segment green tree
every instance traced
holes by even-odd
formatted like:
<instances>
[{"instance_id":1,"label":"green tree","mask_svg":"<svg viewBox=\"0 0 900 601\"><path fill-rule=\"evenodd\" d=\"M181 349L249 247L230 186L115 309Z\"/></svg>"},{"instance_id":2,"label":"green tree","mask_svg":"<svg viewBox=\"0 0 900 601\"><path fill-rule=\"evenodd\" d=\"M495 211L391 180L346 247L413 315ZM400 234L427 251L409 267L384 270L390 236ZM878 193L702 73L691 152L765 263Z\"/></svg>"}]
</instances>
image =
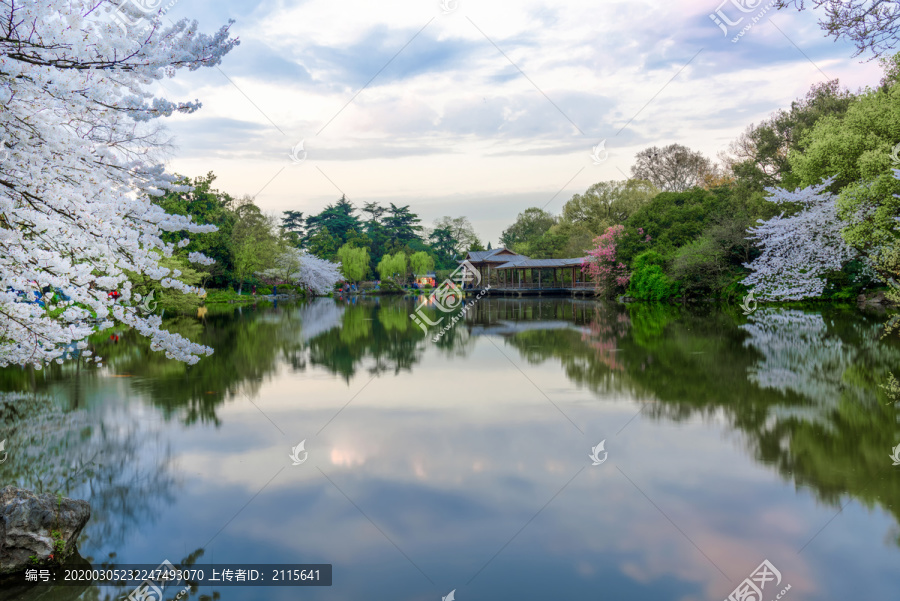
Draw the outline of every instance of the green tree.
<instances>
[{"instance_id":1,"label":"green tree","mask_svg":"<svg viewBox=\"0 0 900 601\"><path fill-rule=\"evenodd\" d=\"M368 249L364 247L356 247L348 243L341 247L337 252L337 256L341 263L341 271L347 279L352 282L358 282L364 279L368 273L369 269L369 256Z\"/></svg>"},{"instance_id":2,"label":"green tree","mask_svg":"<svg viewBox=\"0 0 900 601\"><path fill-rule=\"evenodd\" d=\"M232 229L237 218L235 210L236 201L233 197L214 188L215 175L211 172L203 176L192 179L179 177L177 184L192 187L190 191L182 192L168 191L162 196L154 199L167 213L192 216L195 222L211 224L217 226L217 231L211 233L192 235L187 246L177 251L179 256L186 257L189 252L200 252L216 261L211 266L193 266L201 278L200 283L204 286L208 285L225 286L231 281L233 269ZM163 234L163 238L166 242L177 243L183 236L178 232L168 232Z\"/></svg>"},{"instance_id":3,"label":"green tree","mask_svg":"<svg viewBox=\"0 0 900 601\"><path fill-rule=\"evenodd\" d=\"M421 220L418 216L410 211L408 205L399 208L390 202L390 207L387 211L387 216L383 219L383 223L390 237L391 242L397 244L404 245L414 240L420 240L420 233L423 229L419 224Z\"/></svg>"},{"instance_id":4,"label":"green tree","mask_svg":"<svg viewBox=\"0 0 900 601\"><path fill-rule=\"evenodd\" d=\"M540 208L532 207L519 214L515 222L503 231L499 241L507 248L525 254L523 251L527 250L527 245L536 240L557 223L557 218Z\"/></svg>"},{"instance_id":5,"label":"green tree","mask_svg":"<svg viewBox=\"0 0 900 601\"><path fill-rule=\"evenodd\" d=\"M650 147L638 153L635 157L636 161L631 170L634 179L647 181L660 190L676 192L682 192L703 184L709 176L714 175L715 169L711 161L698 151L693 151L687 147L679 144L671 144L662 148L656 147Z\"/></svg>"},{"instance_id":6,"label":"green tree","mask_svg":"<svg viewBox=\"0 0 900 601\"><path fill-rule=\"evenodd\" d=\"M283 216L281 226L284 236L290 245L300 249L305 231L303 212L299 211L290 210L288 211L283 211Z\"/></svg>"},{"instance_id":7,"label":"green tree","mask_svg":"<svg viewBox=\"0 0 900 601\"><path fill-rule=\"evenodd\" d=\"M444 269L448 268L458 253L453 250L457 244L450 230L445 228L435 228L430 234L429 239L434 249L437 256L438 262Z\"/></svg>"},{"instance_id":8,"label":"green tree","mask_svg":"<svg viewBox=\"0 0 900 601\"><path fill-rule=\"evenodd\" d=\"M420 276L434 270L434 258L426 252L420 251L411 255L409 260L411 269L414 275Z\"/></svg>"},{"instance_id":9,"label":"green tree","mask_svg":"<svg viewBox=\"0 0 900 601\"><path fill-rule=\"evenodd\" d=\"M386 209L374 202L368 202L363 207L362 211L368 215L369 219L365 222L367 230L374 224L381 225L383 216L386 210Z\"/></svg>"},{"instance_id":10,"label":"green tree","mask_svg":"<svg viewBox=\"0 0 900 601\"><path fill-rule=\"evenodd\" d=\"M238 293L241 293L244 281L253 274L271 266L280 250L279 240L275 233L275 224L274 219L265 216L250 197L244 197L240 202L236 210L236 220L232 230L232 240L234 275L238 285Z\"/></svg>"},{"instance_id":11,"label":"green tree","mask_svg":"<svg viewBox=\"0 0 900 601\"><path fill-rule=\"evenodd\" d=\"M844 114L827 116L819 120L806 136L806 150L791 152L789 160L802 185L818 183L828 177L835 178L831 188L839 194L837 202L840 218L847 224L842 233L846 242L869 258L886 283L900 276L900 264L894 258L898 248L897 216L900 212L900 181L895 177L892 150L900 136L900 84L868 91L854 98Z\"/></svg>"},{"instance_id":12,"label":"green tree","mask_svg":"<svg viewBox=\"0 0 900 601\"><path fill-rule=\"evenodd\" d=\"M538 259L557 258L563 258L565 248L569 240L567 236L553 230L558 226L553 226L552 228L530 243L527 248L527 255L532 258Z\"/></svg>"},{"instance_id":13,"label":"green tree","mask_svg":"<svg viewBox=\"0 0 900 601\"><path fill-rule=\"evenodd\" d=\"M644 300L662 300L677 295L679 286L667 276L664 271L665 262L662 256L656 251L648 250L637 256L633 263L633 270L628 286L628 294L633 297Z\"/></svg>"},{"instance_id":14,"label":"green tree","mask_svg":"<svg viewBox=\"0 0 900 601\"><path fill-rule=\"evenodd\" d=\"M327 227L324 227L320 229L307 240L307 247L310 253L320 258L331 261L335 259L336 255L336 241L331 235Z\"/></svg>"},{"instance_id":15,"label":"green tree","mask_svg":"<svg viewBox=\"0 0 900 601\"><path fill-rule=\"evenodd\" d=\"M333 205L328 205L321 213L306 218L306 225L309 237L313 236L326 227L336 243L336 246L344 245L351 231L358 232L362 229L362 225L355 213L356 209L343 195L340 200ZM315 253L318 257L323 257L319 254Z\"/></svg>"},{"instance_id":16,"label":"green tree","mask_svg":"<svg viewBox=\"0 0 900 601\"><path fill-rule=\"evenodd\" d=\"M721 279L729 267L725 254L721 248L709 237L703 236L682 246L675 252L672 263L671 273L686 293L697 293L717 290L721 284Z\"/></svg>"},{"instance_id":17,"label":"green tree","mask_svg":"<svg viewBox=\"0 0 900 601\"><path fill-rule=\"evenodd\" d=\"M561 222L583 225L591 234L598 235L613 225L624 223L630 215L646 204L659 193L658 189L647 181L631 179L626 181L610 181L600 182L589 187L584 194L575 194L563 207Z\"/></svg>"},{"instance_id":18,"label":"green tree","mask_svg":"<svg viewBox=\"0 0 900 601\"><path fill-rule=\"evenodd\" d=\"M370 202L365 204L362 210L368 217L364 224L364 231L367 237L370 241L369 245L370 253L370 268L375 273L377 264L386 251L387 247L391 242L391 237L383 223L383 216L386 211L386 209L373 202Z\"/></svg>"},{"instance_id":19,"label":"green tree","mask_svg":"<svg viewBox=\"0 0 900 601\"><path fill-rule=\"evenodd\" d=\"M549 230L549 233L557 234L564 237L565 243L558 253L558 257L568 258L581 257L585 256L587 251L593 247L592 241L597 235L582 223L573 223L563 219Z\"/></svg>"},{"instance_id":20,"label":"green tree","mask_svg":"<svg viewBox=\"0 0 900 601\"><path fill-rule=\"evenodd\" d=\"M435 230L440 229L449 231L448 242L452 242L452 249L449 251L455 254L461 254L467 250L471 250L475 245L480 244L478 237L470 221L466 216L453 218L449 216L445 216L435 220L434 224Z\"/></svg>"},{"instance_id":21,"label":"green tree","mask_svg":"<svg viewBox=\"0 0 900 601\"><path fill-rule=\"evenodd\" d=\"M824 83L813 85L804 98L792 101L790 109L777 111L768 119L757 125L751 125L732 143L722 158L740 182L751 187L758 195L764 195L764 187L779 185L787 189L794 189L802 184L793 171L793 165L789 158L792 153L803 153L810 140L807 135L822 118L843 116L855 97L847 90L841 88L838 79Z\"/></svg>"},{"instance_id":22,"label":"green tree","mask_svg":"<svg viewBox=\"0 0 900 601\"><path fill-rule=\"evenodd\" d=\"M372 240L365 234L351 229L347 234L346 244L355 248L363 248L370 249Z\"/></svg>"},{"instance_id":23,"label":"green tree","mask_svg":"<svg viewBox=\"0 0 900 601\"><path fill-rule=\"evenodd\" d=\"M743 265L758 257L759 251L752 241L747 239L747 228L760 216L751 212L756 205L748 206L735 191L733 186L724 186L708 190L697 188L681 193L662 192L626 220L626 235L622 237L618 256L633 269L637 269L637 257L649 250L655 251L662 260L647 263L645 256L645 273L648 278L657 270L650 266L657 266L679 285L679 291L689 295L714 293L721 294L727 287L729 295L735 294L738 281L749 272ZM638 288L643 283L639 280L631 290L637 295L646 294Z\"/></svg>"},{"instance_id":24,"label":"green tree","mask_svg":"<svg viewBox=\"0 0 900 601\"><path fill-rule=\"evenodd\" d=\"M662 192L628 218L625 224L627 235L623 237L619 249L619 257L628 263L645 250L652 248L667 258L678 248L698 238L712 221L713 215L723 212L729 204L730 194L726 188L709 191L697 187L685 192Z\"/></svg>"},{"instance_id":25,"label":"green tree","mask_svg":"<svg viewBox=\"0 0 900 601\"><path fill-rule=\"evenodd\" d=\"M398 252L392 255L387 254L383 256L377 267L379 273L382 280L391 280L398 284L402 283L405 279L407 274L407 256L402 252Z\"/></svg>"},{"instance_id":26,"label":"green tree","mask_svg":"<svg viewBox=\"0 0 900 601\"><path fill-rule=\"evenodd\" d=\"M883 71L883 76L880 82L880 87L886 91L898 83L900 83L900 51L890 56L882 57L879 61L881 67Z\"/></svg>"}]
</instances>

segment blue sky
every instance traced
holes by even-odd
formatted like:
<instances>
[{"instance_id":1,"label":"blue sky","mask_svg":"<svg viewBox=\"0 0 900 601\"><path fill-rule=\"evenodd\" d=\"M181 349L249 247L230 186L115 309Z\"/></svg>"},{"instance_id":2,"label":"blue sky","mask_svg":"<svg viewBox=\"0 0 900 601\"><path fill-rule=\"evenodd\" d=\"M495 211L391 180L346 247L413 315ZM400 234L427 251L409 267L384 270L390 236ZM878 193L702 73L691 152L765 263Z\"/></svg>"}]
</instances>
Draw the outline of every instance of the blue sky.
<instances>
[{"instance_id":1,"label":"blue sky","mask_svg":"<svg viewBox=\"0 0 900 601\"><path fill-rule=\"evenodd\" d=\"M811 85L835 77L852 90L879 82L878 64L853 57L853 47L824 37L815 11L767 11L764 0L567 2L563 5L542 0L516 2L395 0L387 3L333 0L239 2L235 0L179 0L168 16L196 18L207 32L234 18L232 30L242 43L216 68L181 74L162 83L159 93L173 99L200 99L204 107L193 115L171 117L167 123L175 148L169 169L192 177L214 171L219 188L236 195L251 194L268 213L292 209L314 214L344 193L359 206L369 201L411 205L427 226L443 215L470 217L483 241L496 244L500 233L523 210L534 205L558 213L567 199L599 181L626 179L635 154L646 146L681 143L715 158L742 130L806 93ZM610 157L597 166L591 158L591 148L604 139ZM708 16L718 10L735 24L726 35ZM290 161L291 148L302 140L308 158L298 165ZM736 43L731 41L745 25L753 25Z\"/></svg>"}]
</instances>

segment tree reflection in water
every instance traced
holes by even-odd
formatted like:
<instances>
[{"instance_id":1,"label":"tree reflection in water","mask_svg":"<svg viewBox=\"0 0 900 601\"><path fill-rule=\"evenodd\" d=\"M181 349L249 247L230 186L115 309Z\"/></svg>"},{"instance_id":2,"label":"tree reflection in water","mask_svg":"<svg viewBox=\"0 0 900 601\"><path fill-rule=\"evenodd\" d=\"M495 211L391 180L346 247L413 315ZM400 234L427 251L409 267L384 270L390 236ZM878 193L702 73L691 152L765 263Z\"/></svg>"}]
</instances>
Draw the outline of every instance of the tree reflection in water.
<instances>
[{"instance_id":1,"label":"tree reflection in water","mask_svg":"<svg viewBox=\"0 0 900 601\"><path fill-rule=\"evenodd\" d=\"M173 460L168 448L163 447L161 422L148 422L140 412L131 411L128 407L111 411L65 411L46 394L28 393L0 393L0 440L7 439L8 458L0 467L0 481L41 493L60 493L70 498L90 499L92 515L81 536L92 541L92 546L116 548L137 523L144 523L161 514L164 507L173 501L177 486L172 474Z\"/></svg>"},{"instance_id":2,"label":"tree reflection in water","mask_svg":"<svg viewBox=\"0 0 900 601\"><path fill-rule=\"evenodd\" d=\"M531 364L558 363L569 380L589 390L602 402L614 394L652 403L642 415L657 420L679 421L697 418L724 420L755 459L837 509L849 496L869 507L880 506L900 523L900 479L884 477L891 468L888 452L900 439L897 409L881 386L900 363L898 344L881 338L881 320L831 306L819 310L761 309L750 316L714 307L689 308L660 304L615 304L576 299L516 299L485 297L436 343L409 319L418 299L357 299L355 303L327 298L301 304L210 311L201 319L182 317L166 320L166 327L216 349L214 355L191 367L178 364L149 351L145 341L127 331L119 332L119 343L102 336L90 342L94 351L107 358L107 371L80 369L75 365L51 366L43 371L0 369L0 387L13 392L3 400L0 438L8 438L9 461L0 465L2 480L30 488L95 499L95 515L84 535L114 546L135 516L154 514L176 493L166 449L146 450L158 440L158 432L127 409L93 412L91 398L111 374L135 376L120 389L157 408L164 420L219 424L218 407L244 393L251 395L282 369L328 373L348 382L358 373L397 374L414 370L427 353L466 358L485 336L519 354L515 361ZM431 320L453 315L426 308ZM66 398L66 403L56 404L50 398Z\"/></svg>"}]
</instances>

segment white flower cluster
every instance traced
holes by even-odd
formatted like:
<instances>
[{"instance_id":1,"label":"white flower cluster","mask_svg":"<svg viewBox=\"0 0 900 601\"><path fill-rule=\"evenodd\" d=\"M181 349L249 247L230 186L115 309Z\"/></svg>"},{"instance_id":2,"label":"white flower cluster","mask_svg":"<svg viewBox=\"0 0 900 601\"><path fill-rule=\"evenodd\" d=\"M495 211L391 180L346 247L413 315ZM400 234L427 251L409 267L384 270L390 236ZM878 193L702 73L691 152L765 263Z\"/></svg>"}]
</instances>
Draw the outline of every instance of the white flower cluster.
<instances>
[{"instance_id":1,"label":"white flower cluster","mask_svg":"<svg viewBox=\"0 0 900 601\"><path fill-rule=\"evenodd\" d=\"M209 232L216 228L193 223L188 217L167 214L149 198L177 188L159 160L165 148L157 129L144 122L176 112L191 113L199 107L197 102L175 103L154 97L146 90L154 81L173 76L177 70L214 66L239 42L229 37L227 24L212 36L198 33L197 23L184 20L164 28L157 18L142 36L130 36L108 18L108 13L124 7L122 0L43 0L36 2L0 1L0 138L6 142L0 156L0 331L0 364L41 365L67 356L67 349L96 330L112 326L112 319L130 326L152 339L153 347L176 359L193 363L212 350L160 329L160 318L140 316L133 307L125 306L132 294L127 272L134 272L161 281L164 286L186 291L194 290L157 263L160 255L170 256L174 246L160 240L162 231ZM66 301L51 304L53 289ZM108 294L118 290L118 300Z\"/></svg>"},{"instance_id":2,"label":"white flower cluster","mask_svg":"<svg viewBox=\"0 0 900 601\"><path fill-rule=\"evenodd\" d=\"M210 265L216 262L215 260L206 256L202 253L198 252L191 252L188 256L189 262L197 264L206 265Z\"/></svg>"},{"instance_id":3,"label":"white flower cluster","mask_svg":"<svg viewBox=\"0 0 900 601\"><path fill-rule=\"evenodd\" d=\"M289 248L275 259L275 267L259 273L260 276L283 281L289 281L304 286L317 295L323 295L333 290L335 284L345 278L340 271L341 264L321 259L296 248Z\"/></svg>"},{"instance_id":4,"label":"white flower cluster","mask_svg":"<svg viewBox=\"0 0 900 601\"><path fill-rule=\"evenodd\" d=\"M842 223L838 218L834 195L825 191L834 179L830 178L821 184L790 192L780 188L766 188L770 195L767 200L776 204L796 203L804 207L789 218L782 214L749 229L749 239L757 240L763 254L747 265L754 272L744 280L744 284L753 289L757 298L771 300L797 300L820 296L826 284L823 275L829 271L841 269L846 262L854 258L855 254L841 236Z\"/></svg>"}]
</instances>

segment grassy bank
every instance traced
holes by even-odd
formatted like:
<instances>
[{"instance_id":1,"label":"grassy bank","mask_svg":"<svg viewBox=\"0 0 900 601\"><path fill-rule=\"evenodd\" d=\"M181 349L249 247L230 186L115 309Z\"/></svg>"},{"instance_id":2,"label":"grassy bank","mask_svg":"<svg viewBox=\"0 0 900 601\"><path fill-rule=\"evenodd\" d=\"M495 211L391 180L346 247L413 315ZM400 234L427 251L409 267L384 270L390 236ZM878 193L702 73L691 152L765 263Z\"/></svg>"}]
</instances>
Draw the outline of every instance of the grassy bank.
<instances>
[{"instance_id":1,"label":"grassy bank","mask_svg":"<svg viewBox=\"0 0 900 601\"><path fill-rule=\"evenodd\" d=\"M267 295L272 293L271 287L262 287L257 289L257 294L255 297L249 290L245 290L240 295L234 290L229 288L219 289L207 289L207 295L203 302L208 305L212 304L231 303L252 303L261 300ZM306 294L304 290L298 288L287 286L278 286L279 295L284 294L305 298Z\"/></svg>"}]
</instances>

